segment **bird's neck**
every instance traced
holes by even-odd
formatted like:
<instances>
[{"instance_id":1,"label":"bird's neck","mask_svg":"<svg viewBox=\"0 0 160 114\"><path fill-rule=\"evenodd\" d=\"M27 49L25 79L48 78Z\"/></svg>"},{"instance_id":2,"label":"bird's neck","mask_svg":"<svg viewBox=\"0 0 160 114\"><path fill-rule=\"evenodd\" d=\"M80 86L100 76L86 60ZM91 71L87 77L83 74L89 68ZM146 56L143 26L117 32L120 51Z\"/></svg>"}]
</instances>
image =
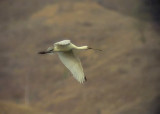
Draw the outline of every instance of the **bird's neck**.
<instances>
[{"instance_id":1,"label":"bird's neck","mask_svg":"<svg viewBox=\"0 0 160 114\"><path fill-rule=\"evenodd\" d=\"M82 49L80 50L87 49L88 49L88 46L79 46L81 47L76 47L76 49Z\"/></svg>"}]
</instances>

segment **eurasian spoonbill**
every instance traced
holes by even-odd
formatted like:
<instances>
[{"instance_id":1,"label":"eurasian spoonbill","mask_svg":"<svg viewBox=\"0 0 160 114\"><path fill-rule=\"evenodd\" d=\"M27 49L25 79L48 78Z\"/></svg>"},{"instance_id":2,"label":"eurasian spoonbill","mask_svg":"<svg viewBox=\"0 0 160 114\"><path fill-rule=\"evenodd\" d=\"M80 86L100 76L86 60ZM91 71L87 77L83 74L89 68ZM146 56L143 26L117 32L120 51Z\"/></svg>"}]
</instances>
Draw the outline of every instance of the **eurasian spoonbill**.
<instances>
[{"instance_id":1,"label":"eurasian spoonbill","mask_svg":"<svg viewBox=\"0 0 160 114\"><path fill-rule=\"evenodd\" d=\"M55 43L54 44L54 45L50 47L45 51L42 51L38 53L41 54L53 54L55 52L57 53L60 59L65 66L70 70L73 75L74 78L81 83L85 82L86 80L87 82L87 79L85 75L84 74L82 66L79 58L75 53L76 50L81 50L94 49L92 48L87 46L83 46L79 47L71 43L70 40L65 40ZM100 51L102 50L96 49L94 50L98 50Z\"/></svg>"}]
</instances>

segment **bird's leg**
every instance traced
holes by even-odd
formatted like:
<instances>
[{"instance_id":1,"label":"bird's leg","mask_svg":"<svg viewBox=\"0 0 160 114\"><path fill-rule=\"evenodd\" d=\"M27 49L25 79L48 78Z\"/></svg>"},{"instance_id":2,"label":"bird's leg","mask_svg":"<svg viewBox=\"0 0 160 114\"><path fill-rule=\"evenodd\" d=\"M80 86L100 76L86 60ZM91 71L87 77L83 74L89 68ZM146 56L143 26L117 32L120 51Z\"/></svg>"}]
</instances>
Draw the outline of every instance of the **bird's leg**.
<instances>
[{"instance_id":1,"label":"bird's leg","mask_svg":"<svg viewBox=\"0 0 160 114\"><path fill-rule=\"evenodd\" d=\"M41 51L37 53L39 54L48 54L53 53L53 50L48 50L50 51Z\"/></svg>"}]
</instances>

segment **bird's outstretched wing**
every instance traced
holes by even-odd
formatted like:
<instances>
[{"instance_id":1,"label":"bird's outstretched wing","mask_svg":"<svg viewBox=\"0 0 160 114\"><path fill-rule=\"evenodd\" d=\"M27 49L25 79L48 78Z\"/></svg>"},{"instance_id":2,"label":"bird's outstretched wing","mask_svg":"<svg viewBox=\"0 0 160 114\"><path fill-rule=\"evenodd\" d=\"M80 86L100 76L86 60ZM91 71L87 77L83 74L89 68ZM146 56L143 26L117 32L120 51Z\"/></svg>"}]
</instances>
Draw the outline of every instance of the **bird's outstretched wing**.
<instances>
[{"instance_id":1,"label":"bird's outstretched wing","mask_svg":"<svg viewBox=\"0 0 160 114\"><path fill-rule=\"evenodd\" d=\"M59 57L63 64L70 70L73 75L75 79L81 83L84 83L82 82L86 81L86 77L84 75L83 69L79 58L76 56L73 50L65 52L58 52Z\"/></svg>"}]
</instances>

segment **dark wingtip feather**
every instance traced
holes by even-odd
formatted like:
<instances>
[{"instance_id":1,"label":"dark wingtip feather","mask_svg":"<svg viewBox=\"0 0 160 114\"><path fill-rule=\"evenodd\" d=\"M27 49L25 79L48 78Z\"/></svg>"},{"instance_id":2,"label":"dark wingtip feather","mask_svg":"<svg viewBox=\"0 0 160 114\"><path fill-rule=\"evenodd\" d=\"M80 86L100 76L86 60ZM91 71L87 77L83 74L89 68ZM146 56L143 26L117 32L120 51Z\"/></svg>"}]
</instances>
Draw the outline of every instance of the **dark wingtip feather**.
<instances>
[{"instance_id":1,"label":"dark wingtip feather","mask_svg":"<svg viewBox=\"0 0 160 114\"><path fill-rule=\"evenodd\" d=\"M84 77L85 81L87 81L87 79L88 78Z\"/></svg>"}]
</instances>

